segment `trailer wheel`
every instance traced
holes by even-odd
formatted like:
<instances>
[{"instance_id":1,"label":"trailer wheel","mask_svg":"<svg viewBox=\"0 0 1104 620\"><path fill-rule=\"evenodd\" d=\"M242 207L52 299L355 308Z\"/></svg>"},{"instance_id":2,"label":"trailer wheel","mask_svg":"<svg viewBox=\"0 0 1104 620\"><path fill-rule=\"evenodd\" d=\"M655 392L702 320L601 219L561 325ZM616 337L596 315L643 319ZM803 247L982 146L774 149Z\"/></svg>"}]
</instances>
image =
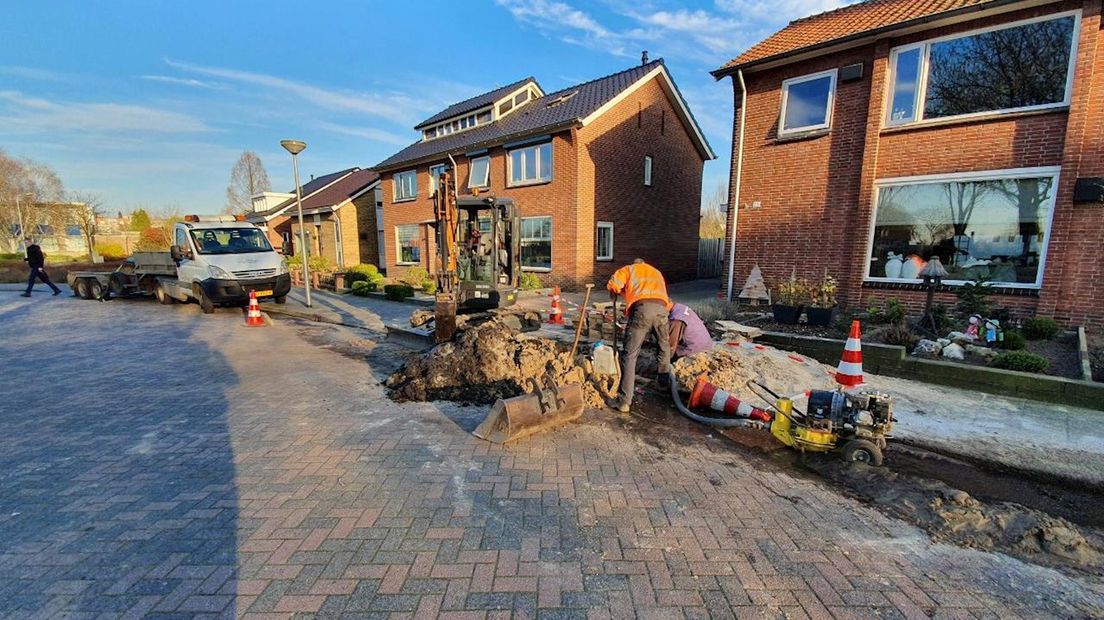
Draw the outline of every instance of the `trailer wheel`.
<instances>
[{"instance_id":1,"label":"trailer wheel","mask_svg":"<svg viewBox=\"0 0 1104 620\"><path fill-rule=\"evenodd\" d=\"M847 442L843 448L843 457L845 461L863 463L872 466L878 466L882 465L883 459L882 451L873 442L863 439L854 439Z\"/></svg>"},{"instance_id":2,"label":"trailer wheel","mask_svg":"<svg viewBox=\"0 0 1104 620\"><path fill-rule=\"evenodd\" d=\"M172 305L176 300L166 292L160 281L155 285L154 294L158 302L163 305Z\"/></svg>"},{"instance_id":3,"label":"trailer wheel","mask_svg":"<svg viewBox=\"0 0 1104 620\"><path fill-rule=\"evenodd\" d=\"M283 295L279 296L275 296L274 300L276 304L285 304L286 302L287 297L286 295Z\"/></svg>"},{"instance_id":4,"label":"trailer wheel","mask_svg":"<svg viewBox=\"0 0 1104 620\"><path fill-rule=\"evenodd\" d=\"M123 276L117 272L113 272L109 278L108 290L109 294L120 297L124 296L126 292L126 288L123 280Z\"/></svg>"},{"instance_id":5,"label":"trailer wheel","mask_svg":"<svg viewBox=\"0 0 1104 620\"><path fill-rule=\"evenodd\" d=\"M196 284L193 284L193 295L201 307L201 311L205 314L212 314L215 310L215 305L205 293L200 285Z\"/></svg>"},{"instance_id":6,"label":"trailer wheel","mask_svg":"<svg viewBox=\"0 0 1104 620\"><path fill-rule=\"evenodd\" d=\"M105 290L101 283L96 279L92 279L89 283L89 287L90 299L102 300L107 299L109 295L105 294Z\"/></svg>"},{"instance_id":7,"label":"trailer wheel","mask_svg":"<svg viewBox=\"0 0 1104 620\"><path fill-rule=\"evenodd\" d=\"M91 299L91 293L90 284L87 278L78 278L75 283L75 291L78 296L84 299Z\"/></svg>"}]
</instances>

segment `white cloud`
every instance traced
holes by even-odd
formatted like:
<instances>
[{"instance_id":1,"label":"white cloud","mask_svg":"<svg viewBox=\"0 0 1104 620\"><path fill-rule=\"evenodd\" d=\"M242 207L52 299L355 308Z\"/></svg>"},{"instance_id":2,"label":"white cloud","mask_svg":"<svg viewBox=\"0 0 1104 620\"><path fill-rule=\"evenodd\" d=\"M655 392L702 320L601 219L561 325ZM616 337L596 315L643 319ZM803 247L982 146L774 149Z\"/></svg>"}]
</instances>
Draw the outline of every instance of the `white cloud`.
<instances>
[{"instance_id":1,"label":"white cloud","mask_svg":"<svg viewBox=\"0 0 1104 620\"><path fill-rule=\"evenodd\" d=\"M506 9L520 22L529 24L544 32L560 34L563 41L573 44L601 50L620 56L629 56L625 46L624 34L616 33L601 24L590 15L565 3L552 0L495 0L498 5Z\"/></svg>"},{"instance_id":2,"label":"white cloud","mask_svg":"<svg viewBox=\"0 0 1104 620\"><path fill-rule=\"evenodd\" d=\"M8 106L0 106L0 123L9 132L55 132L62 131L107 133L112 132L129 132L183 133L212 131L210 127L197 118L183 113L137 105L112 103L90 103L60 102L27 96L18 91L0 91L0 102L7 102Z\"/></svg>"},{"instance_id":3,"label":"white cloud","mask_svg":"<svg viewBox=\"0 0 1104 620\"><path fill-rule=\"evenodd\" d=\"M371 140L405 147L417 139L413 137L406 137L380 129L369 127L356 127L323 121L317 123L317 127L323 130L338 134L364 138Z\"/></svg>"},{"instance_id":4,"label":"white cloud","mask_svg":"<svg viewBox=\"0 0 1104 620\"><path fill-rule=\"evenodd\" d=\"M780 25L796 19L835 9L853 3L859 0L715 0L716 6L721 10L728 13Z\"/></svg>"},{"instance_id":5,"label":"white cloud","mask_svg":"<svg viewBox=\"0 0 1104 620\"><path fill-rule=\"evenodd\" d=\"M75 76L59 72L31 67L6 65L0 67L0 74L41 81L60 82L72 81Z\"/></svg>"},{"instance_id":6,"label":"white cloud","mask_svg":"<svg viewBox=\"0 0 1104 620\"><path fill-rule=\"evenodd\" d=\"M171 76L157 75L143 75L139 77L144 80L153 81L189 87L213 90L220 90L224 88L221 84L188 78L180 78Z\"/></svg>"},{"instance_id":7,"label":"white cloud","mask_svg":"<svg viewBox=\"0 0 1104 620\"><path fill-rule=\"evenodd\" d=\"M412 119L411 111L420 109L421 105L406 95L398 93L364 93L332 90L271 75L228 68L205 66L169 59L165 59L166 64L179 70L281 91L328 110L366 114L404 124L410 123Z\"/></svg>"}]
</instances>

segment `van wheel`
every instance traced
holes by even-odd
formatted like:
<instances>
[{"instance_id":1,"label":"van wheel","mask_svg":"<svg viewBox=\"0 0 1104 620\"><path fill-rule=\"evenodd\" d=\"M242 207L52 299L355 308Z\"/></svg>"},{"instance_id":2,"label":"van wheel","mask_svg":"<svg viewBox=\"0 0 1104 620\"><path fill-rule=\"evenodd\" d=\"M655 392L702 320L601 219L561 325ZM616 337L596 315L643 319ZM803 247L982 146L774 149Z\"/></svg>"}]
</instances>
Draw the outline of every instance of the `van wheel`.
<instances>
[{"instance_id":1,"label":"van wheel","mask_svg":"<svg viewBox=\"0 0 1104 620\"><path fill-rule=\"evenodd\" d=\"M162 284L158 282L154 291L155 296L158 302L163 305L172 305L176 300L166 292Z\"/></svg>"},{"instance_id":2,"label":"van wheel","mask_svg":"<svg viewBox=\"0 0 1104 620\"><path fill-rule=\"evenodd\" d=\"M193 287L193 295L201 307L201 311L205 314L212 314L215 310L215 305L204 292L201 286L194 284Z\"/></svg>"},{"instance_id":3,"label":"van wheel","mask_svg":"<svg viewBox=\"0 0 1104 620\"><path fill-rule=\"evenodd\" d=\"M91 299L91 291L88 279L84 278L80 278L75 283L76 288L75 291L78 296L84 299Z\"/></svg>"},{"instance_id":4,"label":"van wheel","mask_svg":"<svg viewBox=\"0 0 1104 620\"><path fill-rule=\"evenodd\" d=\"M279 296L275 296L274 300L276 304L285 304L286 302L287 297L286 295L283 295Z\"/></svg>"}]
</instances>

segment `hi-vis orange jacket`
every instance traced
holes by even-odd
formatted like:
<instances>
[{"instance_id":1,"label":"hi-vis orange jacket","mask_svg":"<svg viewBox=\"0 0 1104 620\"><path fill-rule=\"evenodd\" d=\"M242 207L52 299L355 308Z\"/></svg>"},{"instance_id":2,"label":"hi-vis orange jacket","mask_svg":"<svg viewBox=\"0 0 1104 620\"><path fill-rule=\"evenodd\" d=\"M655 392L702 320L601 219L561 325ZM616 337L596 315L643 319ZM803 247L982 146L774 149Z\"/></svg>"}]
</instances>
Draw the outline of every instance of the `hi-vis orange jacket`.
<instances>
[{"instance_id":1,"label":"hi-vis orange jacket","mask_svg":"<svg viewBox=\"0 0 1104 620\"><path fill-rule=\"evenodd\" d=\"M612 293L622 296L625 301L625 311L626 316L635 302L647 299L653 299L663 302L668 311L672 305L667 294L664 278L660 271L646 263L633 263L619 269L612 275L607 284L607 289Z\"/></svg>"}]
</instances>

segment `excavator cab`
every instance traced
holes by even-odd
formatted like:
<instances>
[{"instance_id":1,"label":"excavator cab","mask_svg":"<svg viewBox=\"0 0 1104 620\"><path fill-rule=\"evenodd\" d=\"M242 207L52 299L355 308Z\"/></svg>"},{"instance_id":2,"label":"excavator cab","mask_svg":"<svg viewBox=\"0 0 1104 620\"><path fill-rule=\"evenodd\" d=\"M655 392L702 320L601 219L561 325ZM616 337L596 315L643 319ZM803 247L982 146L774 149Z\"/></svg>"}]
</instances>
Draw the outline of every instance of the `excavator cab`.
<instances>
[{"instance_id":1,"label":"excavator cab","mask_svg":"<svg viewBox=\"0 0 1104 620\"><path fill-rule=\"evenodd\" d=\"M518 283L520 274L520 221L515 204L510 198L481 197L461 197L456 201L458 224L456 256L459 287L456 301L458 312L496 309L514 305L517 300Z\"/></svg>"}]
</instances>

